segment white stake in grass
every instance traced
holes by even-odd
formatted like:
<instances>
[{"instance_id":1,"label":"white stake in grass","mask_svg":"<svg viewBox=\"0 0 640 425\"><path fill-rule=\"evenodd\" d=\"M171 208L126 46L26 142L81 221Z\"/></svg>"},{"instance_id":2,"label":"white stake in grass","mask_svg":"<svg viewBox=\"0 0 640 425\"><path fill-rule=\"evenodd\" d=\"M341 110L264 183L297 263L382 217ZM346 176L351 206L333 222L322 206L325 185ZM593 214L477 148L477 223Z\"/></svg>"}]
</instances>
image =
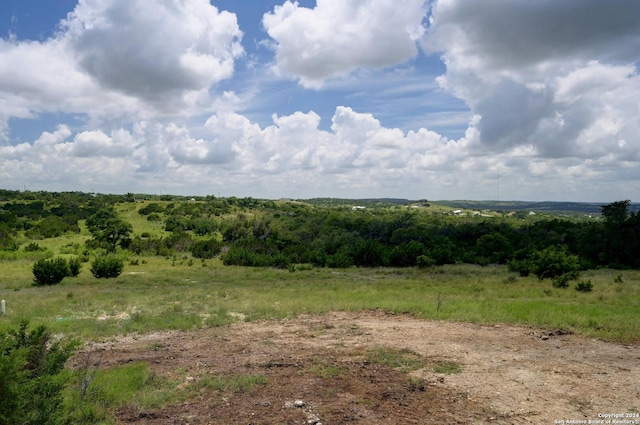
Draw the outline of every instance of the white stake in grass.
<instances>
[{"instance_id":1,"label":"white stake in grass","mask_svg":"<svg viewBox=\"0 0 640 425\"><path fill-rule=\"evenodd\" d=\"M6 304L5 300L1 300L1 306L2 316L5 316L6 312Z\"/></svg>"}]
</instances>

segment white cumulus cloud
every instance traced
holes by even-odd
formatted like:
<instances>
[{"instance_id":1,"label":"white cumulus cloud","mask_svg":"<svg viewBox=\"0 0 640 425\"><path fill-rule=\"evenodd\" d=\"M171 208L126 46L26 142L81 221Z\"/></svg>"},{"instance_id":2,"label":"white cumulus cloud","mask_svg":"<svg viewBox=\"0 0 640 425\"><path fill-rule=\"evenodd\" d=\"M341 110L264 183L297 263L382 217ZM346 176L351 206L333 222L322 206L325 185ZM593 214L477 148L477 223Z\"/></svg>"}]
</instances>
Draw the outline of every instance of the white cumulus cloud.
<instances>
[{"instance_id":1,"label":"white cumulus cloud","mask_svg":"<svg viewBox=\"0 0 640 425\"><path fill-rule=\"evenodd\" d=\"M373 0L364 2L359 0L318 0L316 7L312 9L301 7L298 3L287 0L283 5L275 7L274 11L263 16L263 24L270 37L275 41L276 60L275 68L278 73L298 79L303 86L311 88L321 88L326 79L343 76L360 68L377 69L406 62L417 55L416 42L422 37L424 30L422 23L427 8L425 0Z\"/></svg>"},{"instance_id":2,"label":"white cumulus cloud","mask_svg":"<svg viewBox=\"0 0 640 425\"><path fill-rule=\"evenodd\" d=\"M520 146L531 146L533 155L545 158L600 158L609 153L619 157L637 156L639 131L636 117L640 115L640 103L632 101L640 96L640 80L637 74L637 64L640 60L640 3L615 0L610 2L569 0L561 2L543 0L534 2L502 0L442 0L434 4L424 46L428 51L441 54L448 70L438 80L442 87L464 100L478 119L476 126L479 133L480 150L493 153L509 151Z\"/></svg>"},{"instance_id":3,"label":"white cumulus cloud","mask_svg":"<svg viewBox=\"0 0 640 425\"><path fill-rule=\"evenodd\" d=\"M217 107L215 95L211 96L208 91L218 83L234 76L234 62L245 53L240 43L242 36L235 15L218 9L205 0L81 0L60 24L59 29L51 38L43 41L0 39L0 130L5 129L9 118L32 118L47 112L81 114L93 122L126 121L134 117L146 119L169 115L210 112Z\"/></svg>"}]
</instances>

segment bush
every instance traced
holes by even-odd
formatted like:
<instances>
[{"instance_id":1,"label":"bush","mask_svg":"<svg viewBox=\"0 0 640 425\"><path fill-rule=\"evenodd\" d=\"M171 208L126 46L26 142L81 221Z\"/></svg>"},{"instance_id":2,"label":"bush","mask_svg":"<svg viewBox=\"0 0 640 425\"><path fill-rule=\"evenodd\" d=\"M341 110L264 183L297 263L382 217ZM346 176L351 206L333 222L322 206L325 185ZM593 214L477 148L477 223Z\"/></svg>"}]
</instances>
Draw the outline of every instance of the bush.
<instances>
[{"instance_id":1,"label":"bush","mask_svg":"<svg viewBox=\"0 0 640 425\"><path fill-rule=\"evenodd\" d=\"M564 274L553 278L552 282L552 286L556 288L564 289L568 288L569 284L568 282L577 278L577 274L571 273L566 273Z\"/></svg>"},{"instance_id":2,"label":"bush","mask_svg":"<svg viewBox=\"0 0 640 425\"><path fill-rule=\"evenodd\" d=\"M79 275L82 268L82 263L81 259L77 257L72 257L74 258L69 259L68 263L69 267L69 276L76 277Z\"/></svg>"},{"instance_id":3,"label":"bush","mask_svg":"<svg viewBox=\"0 0 640 425\"><path fill-rule=\"evenodd\" d=\"M574 274L578 272L580 267L578 257L569 253L568 249L565 245L549 246L543 250L534 253L530 262L531 266L531 270L539 279L550 278L556 278L566 274Z\"/></svg>"},{"instance_id":4,"label":"bush","mask_svg":"<svg viewBox=\"0 0 640 425\"><path fill-rule=\"evenodd\" d=\"M18 330L0 333L0 370L2 374L0 381L0 424L19 424L42 425L64 423L63 393L68 375L64 373L64 366L73 351L74 344L63 345L59 342L53 342L49 331L42 326L27 332L28 322L22 321Z\"/></svg>"},{"instance_id":5,"label":"bush","mask_svg":"<svg viewBox=\"0 0 640 425\"><path fill-rule=\"evenodd\" d=\"M583 292L591 292L593 289L593 285L590 280L586 281L582 281L578 283L575 287L576 291Z\"/></svg>"},{"instance_id":6,"label":"bush","mask_svg":"<svg viewBox=\"0 0 640 425\"><path fill-rule=\"evenodd\" d=\"M191 247L191 252L193 257L203 259L209 259L213 258L221 252L222 247L222 243L215 238L210 238L212 239L198 241L194 243Z\"/></svg>"},{"instance_id":7,"label":"bush","mask_svg":"<svg viewBox=\"0 0 640 425\"><path fill-rule=\"evenodd\" d=\"M417 266L420 268L428 268L432 267L436 265L436 261L431 257L426 255L421 255L417 257Z\"/></svg>"},{"instance_id":8,"label":"bush","mask_svg":"<svg viewBox=\"0 0 640 425\"><path fill-rule=\"evenodd\" d=\"M110 255L99 256L95 258L94 262L91 263L91 272L94 277L99 278L111 278L118 277L122 272L124 268L124 261L120 258L114 255L108 254Z\"/></svg>"},{"instance_id":9,"label":"bush","mask_svg":"<svg viewBox=\"0 0 640 425\"><path fill-rule=\"evenodd\" d=\"M518 260L514 259L508 262L508 270L511 272L518 272L521 277L528 277L531 271L531 267L528 260Z\"/></svg>"},{"instance_id":10,"label":"bush","mask_svg":"<svg viewBox=\"0 0 640 425\"><path fill-rule=\"evenodd\" d=\"M38 243L32 242L31 242L23 248L24 252L33 252L44 251L44 249L40 247Z\"/></svg>"},{"instance_id":11,"label":"bush","mask_svg":"<svg viewBox=\"0 0 640 425\"><path fill-rule=\"evenodd\" d=\"M55 259L41 259L35 263L32 270L35 284L39 286L50 285L54 285L59 283L67 276L71 275L69 264L64 258L57 258Z\"/></svg>"}]
</instances>

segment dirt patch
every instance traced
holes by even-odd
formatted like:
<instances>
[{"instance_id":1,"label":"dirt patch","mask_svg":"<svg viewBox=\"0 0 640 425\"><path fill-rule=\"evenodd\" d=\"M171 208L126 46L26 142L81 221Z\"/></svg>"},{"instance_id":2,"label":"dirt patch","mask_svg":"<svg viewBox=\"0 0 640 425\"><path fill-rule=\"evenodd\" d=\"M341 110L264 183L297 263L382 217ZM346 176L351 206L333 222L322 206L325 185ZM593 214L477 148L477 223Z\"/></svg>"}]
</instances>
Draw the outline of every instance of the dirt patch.
<instances>
[{"instance_id":1,"label":"dirt patch","mask_svg":"<svg viewBox=\"0 0 640 425\"><path fill-rule=\"evenodd\" d=\"M206 375L263 375L267 382L248 392L226 392L204 391L188 402L154 411L141 411L132 407L116 412L120 423L147 424L444 424L511 424L515 423L556 424L562 421L596 421L608 414L629 414L628 423L640 423L640 418L634 417L640 409L640 347L607 343L561 332L520 327L425 321L402 315L392 315L382 312L340 313L286 320L241 323L226 327L189 332L177 332L131 337L95 345L92 350L100 352L101 368L136 361L145 361L158 373L174 376L180 371L190 383ZM408 373L367 360L367 351L376 348L406 350L418 354L424 367ZM460 366L462 372L453 374L436 373L433 368L446 362Z\"/></svg>"}]
</instances>

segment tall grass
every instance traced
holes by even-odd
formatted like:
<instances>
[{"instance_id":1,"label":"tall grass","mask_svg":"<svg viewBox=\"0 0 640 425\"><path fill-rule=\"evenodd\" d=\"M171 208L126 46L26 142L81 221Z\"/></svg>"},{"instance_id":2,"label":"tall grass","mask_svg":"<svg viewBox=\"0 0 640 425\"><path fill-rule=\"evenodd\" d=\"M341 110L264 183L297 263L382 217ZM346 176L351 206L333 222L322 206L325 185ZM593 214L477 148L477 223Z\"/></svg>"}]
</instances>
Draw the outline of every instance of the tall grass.
<instances>
[{"instance_id":1,"label":"tall grass","mask_svg":"<svg viewBox=\"0 0 640 425\"><path fill-rule=\"evenodd\" d=\"M147 332L166 329L190 329L208 326L219 326L235 321L291 317L305 313L318 314L336 310L347 311L381 309L396 313L406 313L427 319L483 323L508 323L547 328L558 328L608 340L640 342L640 322L636 319L640 306L640 273L633 271L622 272L622 282L614 281L620 272L605 270L584 272L581 278L591 280L595 289L589 293L578 292L573 289L554 289L549 281L540 281L534 277L521 278L508 273L505 267L482 267L466 265L444 266L428 270L410 269L316 269L296 271L221 266L218 261L208 261L203 268L199 262L189 266L187 261L175 261L170 258L148 257L136 266L127 264L122 275L114 279L94 279L86 266L77 278L65 278L60 285L42 288L32 287L31 262L20 260L0 263L4 278L0 282L0 298L7 300L7 316L0 320L0 329L17 324L21 318L29 318L33 324L45 324L55 332L91 339L119 334Z\"/></svg>"}]
</instances>

